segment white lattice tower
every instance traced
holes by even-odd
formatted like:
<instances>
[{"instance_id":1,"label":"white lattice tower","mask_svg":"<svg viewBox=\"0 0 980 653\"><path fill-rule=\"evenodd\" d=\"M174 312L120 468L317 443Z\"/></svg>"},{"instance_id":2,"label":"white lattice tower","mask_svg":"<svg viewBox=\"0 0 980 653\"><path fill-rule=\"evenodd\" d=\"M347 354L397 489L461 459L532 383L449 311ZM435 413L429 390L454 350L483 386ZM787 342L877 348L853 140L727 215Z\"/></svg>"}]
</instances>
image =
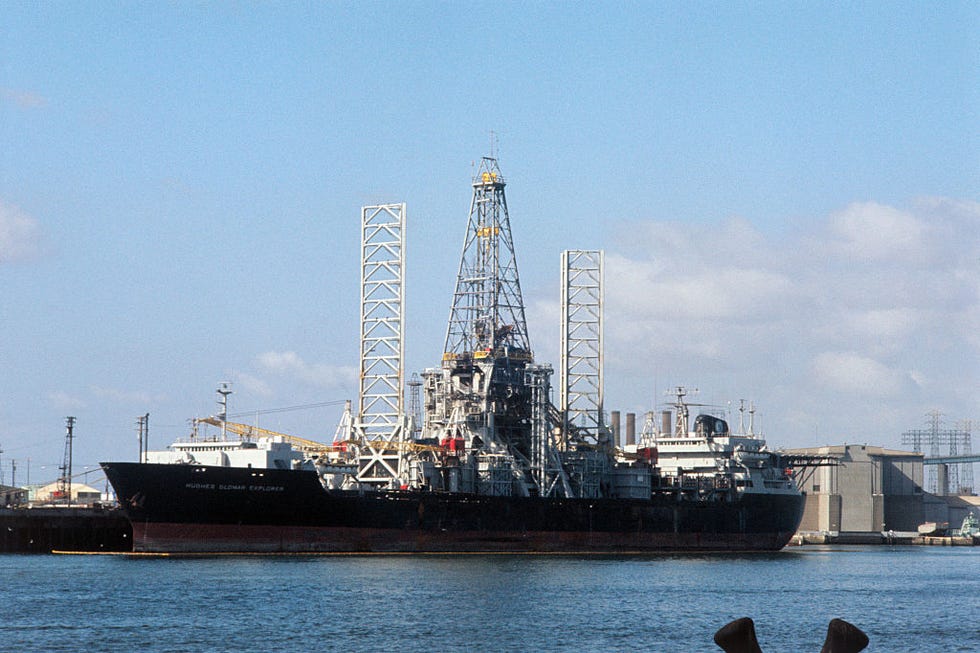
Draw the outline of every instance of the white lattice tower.
<instances>
[{"instance_id":1,"label":"white lattice tower","mask_svg":"<svg viewBox=\"0 0 980 653\"><path fill-rule=\"evenodd\" d=\"M402 203L362 207L360 349L360 383L357 414L353 431L362 444L358 480L371 483L390 484L404 476L404 461L399 448L391 443L403 441L407 437L404 404L404 281L406 204Z\"/></svg>"},{"instance_id":2,"label":"white lattice tower","mask_svg":"<svg viewBox=\"0 0 980 653\"><path fill-rule=\"evenodd\" d=\"M560 396L560 405L565 423L575 427L576 432L598 442L605 429L603 411L603 258L603 251L566 250L562 254Z\"/></svg>"}]
</instances>

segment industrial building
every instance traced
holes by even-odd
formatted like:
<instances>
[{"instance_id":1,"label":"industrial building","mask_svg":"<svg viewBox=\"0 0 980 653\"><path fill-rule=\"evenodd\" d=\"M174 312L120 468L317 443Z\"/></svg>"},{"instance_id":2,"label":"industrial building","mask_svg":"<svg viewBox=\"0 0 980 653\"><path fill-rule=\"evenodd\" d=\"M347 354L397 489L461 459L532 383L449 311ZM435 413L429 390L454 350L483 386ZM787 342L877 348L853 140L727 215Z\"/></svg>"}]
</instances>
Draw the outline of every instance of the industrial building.
<instances>
[{"instance_id":1,"label":"industrial building","mask_svg":"<svg viewBox=\"0 0 980 653\"><path fill-rule=\"evenodd\" d=\"M24 488L0 485L0 507L16 507L26 502L27 496L27 492Z\"/></svg>"},{"instance_id":2,"label":"industrial building","mask_svg":"<svg viewBox=\"0 0 980 653\"><path fill-rule=\"evenodd\" d=\"M884 531L907 532L916 530L925 520L923 481L923 454L855 444L840 445L790 450L790 454L821 456L831 459L832 464L807 468L797 480L802 490L808 493L801 531L864 533L880 533Z\"/></svg>"},{"instance_id":3,"label":"industrial building","mask_svg":"<svg viewBox=\"0 0 980 653\"><path fill-rule=\"evenodd\" d=\"M91 505L101 501L102 495L100 491L87 485L77 483L69 485L70 489L66 491L64 484L60 481L56 481L35 489L30 497L32 502L40 504L56 504L60 503L69 504L66 499L70 491L70 505L79 506Z\"/></svg>"}]
</instances>

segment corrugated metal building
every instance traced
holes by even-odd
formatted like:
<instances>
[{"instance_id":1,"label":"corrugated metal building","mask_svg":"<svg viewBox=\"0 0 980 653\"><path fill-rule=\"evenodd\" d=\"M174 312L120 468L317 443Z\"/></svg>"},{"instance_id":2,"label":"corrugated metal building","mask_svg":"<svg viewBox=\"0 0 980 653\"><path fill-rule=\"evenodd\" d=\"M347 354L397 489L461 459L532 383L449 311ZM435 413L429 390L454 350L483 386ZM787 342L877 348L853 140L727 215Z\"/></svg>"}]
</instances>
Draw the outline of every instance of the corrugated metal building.
<instances>
[{"instance_id":1,"label":"corrugated metal building","mask_svg":"<svg viewBox=\"0 0 980 653\"><path fill-rule=\"evenodd\" d=\"M849 532L915 531L924 520L923 483L923 454L919 453L885 449L877 446L843 444L834 446L790 450L789 453L828 456L836 459L838 465L810 468L798 477L798 481L808 496L800 531Z\"/></svg>"},{"instance_id":2,"label":"corrugated metal building","mask_svg":"<svg viewBox=\"0 0 980 653\"><path fill-rule=\"evenodd\" d=\"M27 492L24 488L0 485L0 507L16 507L26 502L27 496Z\"/></svg>"}]
</instances>

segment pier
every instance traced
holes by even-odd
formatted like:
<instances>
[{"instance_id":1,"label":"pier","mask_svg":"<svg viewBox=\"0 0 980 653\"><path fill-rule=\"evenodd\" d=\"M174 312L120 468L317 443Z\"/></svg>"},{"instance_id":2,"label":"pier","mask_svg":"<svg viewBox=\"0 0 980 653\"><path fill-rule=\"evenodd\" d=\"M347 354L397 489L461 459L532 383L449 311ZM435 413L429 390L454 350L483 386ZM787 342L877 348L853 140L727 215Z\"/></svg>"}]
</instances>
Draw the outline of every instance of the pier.
<instances>
[{"instance_id":1,"label":"pier","mask_svg":"<svg viewBox=\"0 0 980 653\"><path fill-rule=\"evenodd\" d=\"M34 508L0 508L0 553L49 553L54 550L81 551L130 551L132 547L132 529L128 521L119 509L96 507L38 507Z\"/></svg>"}]
</instances>

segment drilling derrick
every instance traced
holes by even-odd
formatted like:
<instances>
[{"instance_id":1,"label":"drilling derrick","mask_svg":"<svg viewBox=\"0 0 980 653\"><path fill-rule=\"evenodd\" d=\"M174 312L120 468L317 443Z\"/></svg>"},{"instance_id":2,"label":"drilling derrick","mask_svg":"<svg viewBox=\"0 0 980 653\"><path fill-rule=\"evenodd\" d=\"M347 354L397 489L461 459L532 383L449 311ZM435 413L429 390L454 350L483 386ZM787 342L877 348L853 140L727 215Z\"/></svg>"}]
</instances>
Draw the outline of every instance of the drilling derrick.
<instances>
[{"instance_id":1,"label":"drilling derrick","mask_svg":"<svg viewBox=\"0 0 980 653\"><path fill-rule=\"evenodd\" d=\"M548 459L550 366L534 365L527 331L523 301L504 190L506 184L494 158L484 157L472 182L473 193L444 348L442 367L424 372L426 433L467 452L461 461L475 461L475 492L492 494L547 494L546 460Z\"/></svg>"},{"instance_id":2,"label":"drilling derrick","mask_svg":"<svg viewBox=\"0 0 980 653\"><path fill-rule=\"evenodd\" d=\"M473 183L473 194L445 345L447 355L468 355L477 352L504 353L528 360L531 354L526 325L524 308L504 189L505 183L494 158L484 157Z\"/></svg>"}]
</instances>

